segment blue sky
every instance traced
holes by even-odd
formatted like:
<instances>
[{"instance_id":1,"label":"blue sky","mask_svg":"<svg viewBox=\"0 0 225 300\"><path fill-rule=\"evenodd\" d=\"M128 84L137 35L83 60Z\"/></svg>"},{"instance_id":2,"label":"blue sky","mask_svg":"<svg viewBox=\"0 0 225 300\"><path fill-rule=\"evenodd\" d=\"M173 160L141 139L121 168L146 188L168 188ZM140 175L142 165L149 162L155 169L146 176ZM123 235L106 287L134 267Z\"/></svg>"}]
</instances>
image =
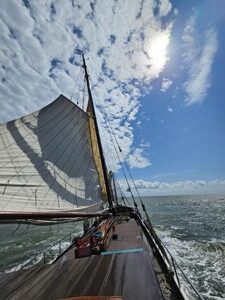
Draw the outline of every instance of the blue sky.
<instances>
[{"instance_id":1,"label":"blue sky","mask_svg":"<svg viewBox=\"0 0 225 300\"><path fill-rule=\"evenodd\" d=\"M104 107L121 148L120 159L128 164L142 194L225 193L225 120L224 115L225 71L225 2L218 0L180 1L158 0L116 1L67 1L63 3L58 0L24 1L2 0L0 15L0 122L4 122L24 115L40 108L51 102L61 93L82 106L82 82L81 59L76 49L84 50L87 61L100 129L109 168L117 172L118 177L125 188L117 157L113 150L108 131L99 105Z\"/></svg>"},{"instance_id":2,"label":"blue sky","mask_svg":"<svg viewBox=\"0 0 225 300\"><path fill-rule=\"evenodd\" d=\"M166 64L162 73L152 83L152 89L150 93L141 98L141 107L137 115L137 120L134 124L135 147L148 141L150 145L145 149L145 153L151 162L151 166L135 170L135 176L144 180L140 185L146 187L149 181L156 184L155 190L148 189L147 194L158 194L162 192L175 193L174 183L182 182L182 189L176 192L185 193L223 192L222 188L210 183L216 179L223 181L225 176L225 104L223 96L225 92L224 78L225 57L224 53L225 45L225 34L224 30L225 20L224 10L217 8L223 4L216 1L188 1L188 5L183 1L172 1L172 5L176 7L179 11L174 22L170 43L168 47L168 53L170 60ZM203 34L212 25L216 33L218 45L207 80L210 87L206 87L203 82L202 87L205 93L203 97L199 97L195 103L188 105L184 85L187 75L187 71L183 64L183 52L182 37L187 21L193 14L197 15L196 30L200 38L196 43L196 47L201 46ZM169 88L164 93L161 89L162 79L167 77L172 82ZM161 184L169 182L171 190L162 190ZM200 187L192 187L196 181L201 181Z\"/></svg>"}]
</instances>

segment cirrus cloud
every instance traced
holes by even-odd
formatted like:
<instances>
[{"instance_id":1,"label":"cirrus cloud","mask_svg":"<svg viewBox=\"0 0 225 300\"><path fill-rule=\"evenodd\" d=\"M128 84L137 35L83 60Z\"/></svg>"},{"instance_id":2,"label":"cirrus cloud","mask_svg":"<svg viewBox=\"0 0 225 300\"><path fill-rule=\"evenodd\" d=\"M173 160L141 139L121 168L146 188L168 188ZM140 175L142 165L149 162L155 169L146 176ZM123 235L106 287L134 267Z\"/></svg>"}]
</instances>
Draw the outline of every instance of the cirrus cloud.
<instances>
[{"instance_id":1,"label":"cirrus cloud","mask_svg":"<svg viewBox=\"0 0 225 300\"><path fill-rule=\"evenodd\" d=\"M217 34L216 30L213 26L209 26L206 30L200 32L200 29L197 29L198 15L196 11L194 11L187 21L183 34L182 38L183 42L183 53L184 65L187 71L188 75L186 82L184 84L184 89L187 95L186 100L187 105L202 102L205 98L207 94L209 88L211 84L210 79L210 75L216 52L217 52L218 46Z\"/></svg>"}]
</instances>

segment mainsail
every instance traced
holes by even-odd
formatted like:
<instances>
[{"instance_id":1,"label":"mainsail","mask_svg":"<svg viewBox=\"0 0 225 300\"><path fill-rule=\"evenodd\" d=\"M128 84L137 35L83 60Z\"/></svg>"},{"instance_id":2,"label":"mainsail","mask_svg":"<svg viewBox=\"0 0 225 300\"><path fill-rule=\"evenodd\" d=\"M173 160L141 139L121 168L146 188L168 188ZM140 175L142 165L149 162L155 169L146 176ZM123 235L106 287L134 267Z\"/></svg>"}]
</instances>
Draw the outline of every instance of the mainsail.
<instances>
[{"instance_id":1,"label":"mainsail","mask_svg":"<svg viewBox=\"0 0 225 300\"><path fill-rule=\"evenodd\" d=\"M92 149L92 139L90 135L89 124L89 115L61 94L57 99L47 106L40 110L26 116L4 124L0 125L0 211L5 212L26 212L71 211L87 207L91 207L92 211L97 211L102 204L102 189L97 168ZM105 190L105 186L103 186L103 193Z\"/></svg>"}]
</instances>

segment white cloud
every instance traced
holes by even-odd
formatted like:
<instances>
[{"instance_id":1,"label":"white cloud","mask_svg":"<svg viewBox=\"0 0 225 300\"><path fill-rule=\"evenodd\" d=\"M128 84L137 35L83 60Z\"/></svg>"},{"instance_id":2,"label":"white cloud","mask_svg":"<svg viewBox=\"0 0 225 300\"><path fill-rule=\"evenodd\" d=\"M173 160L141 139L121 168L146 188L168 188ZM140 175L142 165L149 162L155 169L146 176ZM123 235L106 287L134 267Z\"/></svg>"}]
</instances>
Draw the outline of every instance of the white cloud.
<instances>
[{"instance_id":1,"label":"white cloud","mask_svg":"<svg viewBox=\"0 0 225 300\"><path fill-rule=\"evenodd\" d=\"M172 80L165 78L163 78L162 85L160 90L163 92L166 92L169 88L173 82L172 81Z\"/></svg>"},{"instance_id":2,"label":"white cloud","mask_svg":"<svg viewBox=\"0 0 225 300\"><path fill-rule=\"evenodd\" d=\"M135 184L141 195L163 195L196 194L206 194L210 193L215 194L221 194L225 193L225 180L221 180L207 181L202 180L190 181L192 180L185 181L173 182L173 183L154 181L145 181L141 179L136 179ZM127 187L125 180L120 180L119 183L123 191L125 192ZM135 194L135 189L133 186L132 190Z\"/></svg>"},{"instance_id":3,"label":"white cloud","mask_svg":"<svg viewBox=\"0 0 225 300\"><path fill-rule=\"evenodd\" d=\"M121 160L125 160L129 156L129 160L133 160L131 148L134 137L131 122L136 119L136 115L139 108L139 99L141 92L151 90L151 81L159 76L162 71L167 60L166 56L161 64L154 63L150 58L149 50L155 38L159 36L163 38L168 45L173 23L164 24L155 14L155 1L133 1L132 5L128 2L121 0L113 2L103 1L92 2L83 0L62 2L58 0L52 1L14 1L1 0L0 21L1 30L0 35L0 106L0 123L15 118L45 106L61 93L70 98L77 78L80 71L81 58L75 54L76 49L84 50L90 75L92 80L94 101L98 104L102 102L122 150ZM112 147L102 112L98 109L97 114L105 152L111 168L117 169L118 158L112 152ZM171 6L168 1L161 1L159 12L161 16L169 13ZM139 166L149 164L147 158L142 157L142 151L138 150ZM77 102L79 93L75 92L74 101Z\"/></svg>"},{"instance_id":4,"label":"white cloud","mask_svg":"<svg viewBox=\"0 0 225 300\"><path fill-rule=\"evenodd\" d=\"M169 0L160 0L159 3L160 1L159 11L159 15L162 17L168 15L169 11L170 12L172 8L171 2L170 4Z\"/></svg>"},{"instance_id":5,"label":"white cloud","mask_svg":"<svg viewBox=\"0 0 225 300\"><path fill-rule=\"evenodd\" d=\"M211 84L210 81L210 75L212 68L213 62L218 48L217 33L214 27L210 27L204 31L197 29L198 16L195 11L192 16L187 20L185 28L182 36L184 53L183 54L184 64L188 74L187 80L184 84L184 88L187 95L186 101L188 106L189 105L200 102L204 100L207 94L207 92Z\"/></svg>"},{"instance_id":6,"label":"white cloud","mask_svg":"<svg viewBox=\"0 0 225 300\"><path fill-rule=\"evenodd\" d=\"M140 144L140 147L143 148L150 148L150 144L148 143L144 143L143 139Z\"/></svg>"},{"instance_id":7,"label":"white cloud","mask_svg":"<svg viewBox=\"0 0 225 300\"><path fill-rule=\"evenodd\" d=\"M173 112L173 109L170 107L168 107L168 112Z\"/></svg>"},{"instance_id":8,"label":"white cloud","mask_svg":"<svg viewBox=\"0 0 225 300\"><path fill-rule=\"evenodd\" d=\"M139 120L136 122L136 126L140 129L142 129L142 122L143 121Z\"/></svg>"},{"instance_id":9,"label":"white cloud","mask_svg":"<svg viewBox=\"0 0 225 300\"><path fill-rule=\"evenodd\" d=\"M131 168L144 168L151 165L150 161L145 157L143 156L143 152L144 150L140 148L135 148L128 157L127 160L128 163Z\"/></svg>"}]
</instances>

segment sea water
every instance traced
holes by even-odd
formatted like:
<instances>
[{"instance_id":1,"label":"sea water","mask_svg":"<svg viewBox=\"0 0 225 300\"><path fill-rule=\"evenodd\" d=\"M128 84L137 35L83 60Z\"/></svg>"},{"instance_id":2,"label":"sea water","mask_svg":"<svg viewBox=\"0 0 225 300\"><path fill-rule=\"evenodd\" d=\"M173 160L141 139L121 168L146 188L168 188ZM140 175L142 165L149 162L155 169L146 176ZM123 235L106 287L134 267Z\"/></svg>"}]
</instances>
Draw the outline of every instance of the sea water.
<instances>
[{"instance_id":1,"label":"sea water","mask_svg":"<svg viewBox=\"0 0 225 300\"><path fill-rule=\"evenodd\" d=\"M151 220L159 236L170 251L182 269L191 281L206 299L225 300L225 195L194 195L190 196L170 196L142 197ZM21 225L0 225L0 272L6 271L17 270L21 266L23 261L29 261L30 257L35 256L50 244L71 232L75 235L82 229L82 224L68 224L49 226L46 227ZM63 240L59 248L58 244L52 247L52 258L58 255L60 250L70 244L68 240Z\"/></svg>"},{"instance_id":2,"label":"sea water","mask_svg":"<svg viewBox=\"0 0 225 300\"><path fill-rule=\"evenodd\" d=\"M205 299L225 299L225 195L193 195L191 196L176 196L144 197L143 199L151 219L159 236L175 258L182 269L186 273L188 277Z\"/></svg>"},{"instance_id":3,"label":"sea water","mask_svg":"<svg viewBox=\"0 0 225 300\"><path fill-rule=\"evenodd\" d=\"M72 222L74 223L41 226L22 224L21 225L15 224L0 224L0 272L7 272L16 271L24 267L25 268L37 263L43 263L52 261L69 246L73 238L82 231L82 224L78 222Z\"/></svg>"}]
</instances>

